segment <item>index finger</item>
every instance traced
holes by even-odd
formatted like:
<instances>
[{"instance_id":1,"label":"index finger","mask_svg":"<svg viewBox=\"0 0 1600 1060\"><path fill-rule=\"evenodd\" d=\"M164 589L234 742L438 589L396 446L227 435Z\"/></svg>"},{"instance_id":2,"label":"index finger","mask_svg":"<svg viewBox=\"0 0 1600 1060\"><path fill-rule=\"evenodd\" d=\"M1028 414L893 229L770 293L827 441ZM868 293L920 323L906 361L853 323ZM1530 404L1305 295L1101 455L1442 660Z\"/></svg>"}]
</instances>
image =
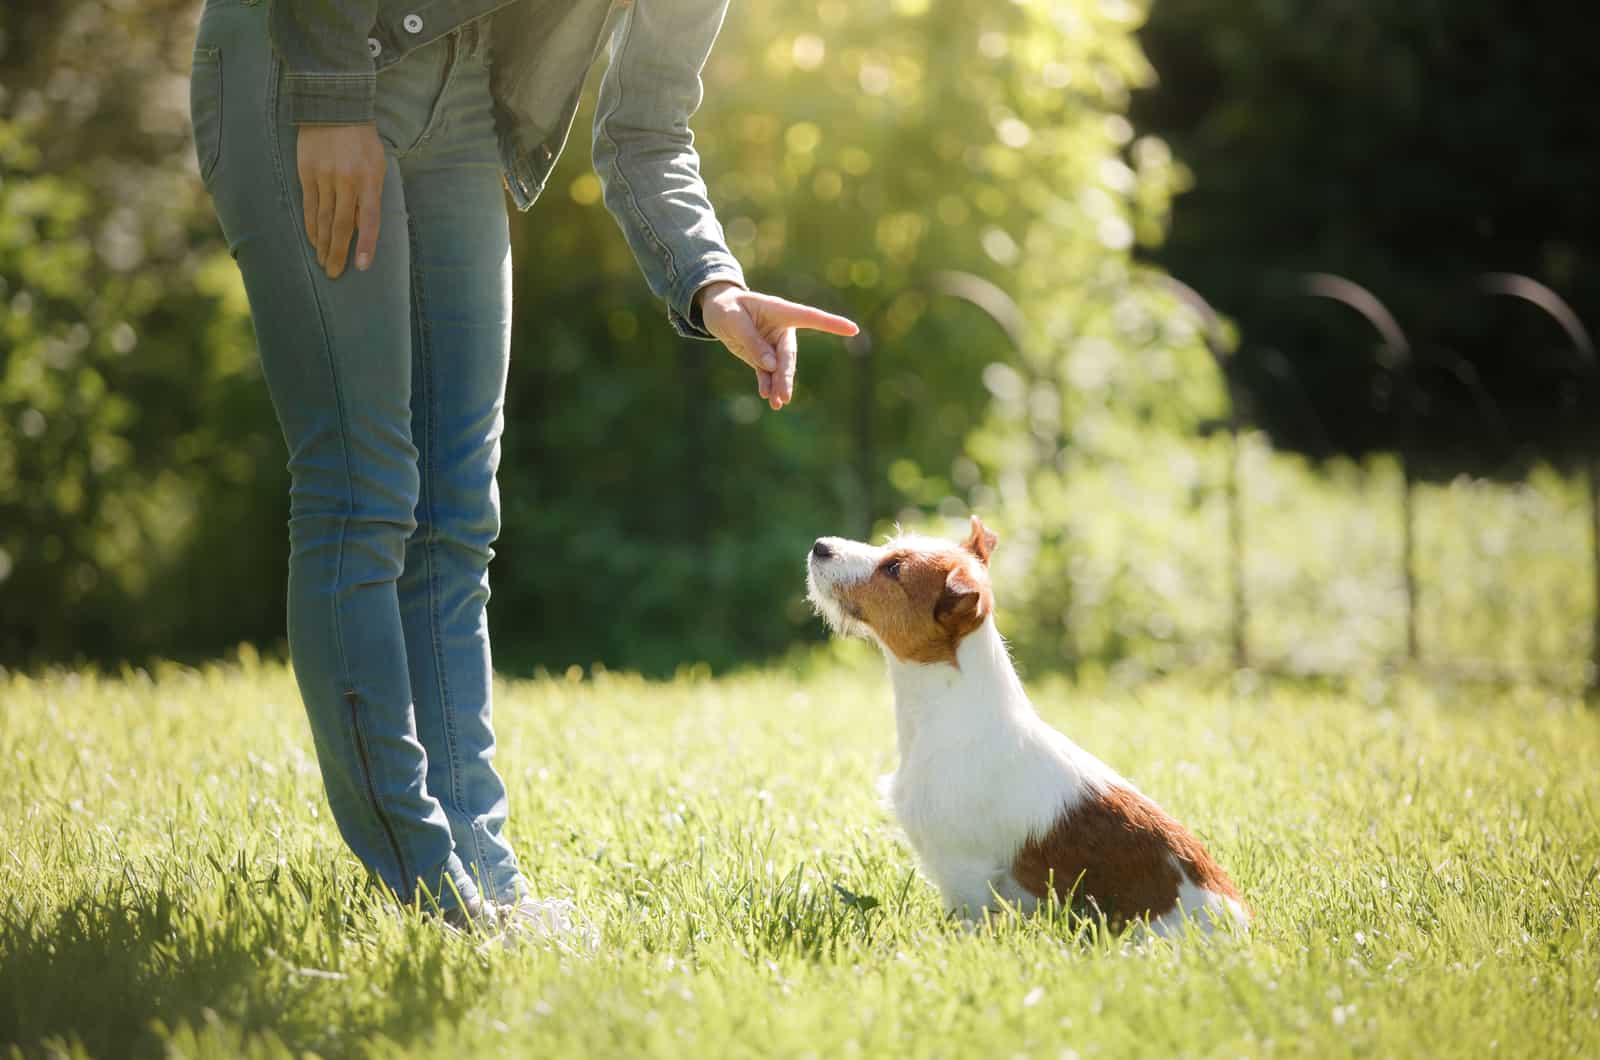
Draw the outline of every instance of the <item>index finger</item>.
<instances>
[{"instance_id":1,"label":"index finger","mask_svg":"<svg viewBox=\"0 0 1600 1060\"><path fill-rule=\"evenodd\" d=\"M781 301L780 315L785 326L801 327L847 337L856 335L859 331L858 326L849 319L809 306L785 301Z\"/></svg>"}]
</instances>

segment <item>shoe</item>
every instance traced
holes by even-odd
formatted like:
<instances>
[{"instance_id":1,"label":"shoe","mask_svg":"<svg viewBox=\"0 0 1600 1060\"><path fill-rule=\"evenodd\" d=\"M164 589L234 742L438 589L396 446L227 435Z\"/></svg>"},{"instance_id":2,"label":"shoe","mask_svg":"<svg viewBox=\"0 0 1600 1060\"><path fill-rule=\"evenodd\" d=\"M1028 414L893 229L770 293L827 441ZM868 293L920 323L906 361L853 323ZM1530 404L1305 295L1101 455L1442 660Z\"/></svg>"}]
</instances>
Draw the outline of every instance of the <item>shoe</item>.
<instances>
[{"instance_id":1,"label":"shoe","mask_svg":"<svg viewBox=\"0 0 1600 1060\"><path fill-rule=\"evenodd\" d=\"M599 948L599 932L577 909L574 903L567 899L522 897L517 901L497 904L498 927L508 936L554 943L582 952L593 953Z\"/></svg>"},{"instance_id":2,"label":"shoe","mask_svg":"<svg viewBox=\"0 0 1600 1060\"><path fill-rule=\"evenodd\" d=\"M492 936L504 929L501 907L491 902L474 902L472 907L453 906L440 911L439 918L446 928L463 934Z\"/></svg>"}]
</instances>

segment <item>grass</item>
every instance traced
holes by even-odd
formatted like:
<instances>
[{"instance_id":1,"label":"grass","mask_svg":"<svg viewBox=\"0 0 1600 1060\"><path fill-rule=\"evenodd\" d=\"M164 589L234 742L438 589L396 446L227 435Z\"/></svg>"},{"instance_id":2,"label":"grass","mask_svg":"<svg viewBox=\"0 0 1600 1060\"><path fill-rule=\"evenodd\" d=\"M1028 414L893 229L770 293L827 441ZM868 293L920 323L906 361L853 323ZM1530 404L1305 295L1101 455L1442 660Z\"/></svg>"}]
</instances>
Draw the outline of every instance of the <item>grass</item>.
<instances>
[{"instance_id":1,"label":"grass","mask_svg":"<svg viewBox=\"0 0 1600 1060\"><path fill-rule=\"evenodd\" d=\"M485 952L373 897L329 821L294 684L284 668L250 658L201 670L0 677L0 1053L111 1056L721 1056L1600 1055L1600 715L1548 693L1372 681L1355 690L1167 682L1127 690L1035 683L1042 713L1132 777L1206 839L1258 912L1248 940L1130 952L1076 940L1059 922L1010 922L971 936L949 926L876 800L872 781L894 761L888 693L878 669L853 652L827 662L715 680L690 673L666 684L607 674L504 684L497 706L516 841L537 888L576 899L603 927L603 950L591 959L528 947Z\"/></svg>"}]
</instances>

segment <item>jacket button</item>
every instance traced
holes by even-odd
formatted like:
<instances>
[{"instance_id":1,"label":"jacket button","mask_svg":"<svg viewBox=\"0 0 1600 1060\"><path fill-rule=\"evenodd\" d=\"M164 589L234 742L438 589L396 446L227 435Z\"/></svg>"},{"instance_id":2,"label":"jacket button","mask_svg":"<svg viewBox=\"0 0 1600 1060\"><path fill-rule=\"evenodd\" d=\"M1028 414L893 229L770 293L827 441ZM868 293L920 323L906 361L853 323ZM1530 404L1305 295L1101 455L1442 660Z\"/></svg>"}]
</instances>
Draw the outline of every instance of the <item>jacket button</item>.
<instances>
[{"instance_id":1,"label":"jacket button","mask_svg":"<svg viewBox=\"0 0 1600 1060\"><path fill-rule=\"evenodd\" d=\"M407 14L402 21L402 25L407 32L413 34L417 34L421 32L423 28L423 20L419 15L413 14Z\"/></svg>"},{"instance_id":2,"label":"jacket button","mask_svg":"<svg viewBox=\"0 0 1600 1060\"><path fill-rule=\"evenodd\" d=\"M375 38L368 38L367 45L369 51L369 55L374 58L379 57L382 51L382 46L379 40Z\"/></svg>"}]
</instances>

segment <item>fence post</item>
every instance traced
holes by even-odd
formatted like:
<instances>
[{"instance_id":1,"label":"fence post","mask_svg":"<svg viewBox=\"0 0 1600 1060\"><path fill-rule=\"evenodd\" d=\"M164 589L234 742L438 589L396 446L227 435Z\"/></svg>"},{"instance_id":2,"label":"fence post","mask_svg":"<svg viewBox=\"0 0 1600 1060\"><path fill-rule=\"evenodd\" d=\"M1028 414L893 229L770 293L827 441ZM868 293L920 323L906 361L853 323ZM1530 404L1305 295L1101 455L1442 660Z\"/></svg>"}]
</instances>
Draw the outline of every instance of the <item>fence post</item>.
<instances>
[{"instance_id":1,"label":"fence post","mask_svg":"<svg viewBox=\"0 0 1600 1060\"><path fill-rule=\"evenodd\" d=\"M1313 273L1302 276L1302 293L1337 301L1355 310L1374 326L1383 343L1383 348L1399 363L1396 372L1401 384L1400 390L1406 418L1400 448L1402 482L1401 503L1402 533L1402 578L1406 599L1406 647L1408 660L1415 665L1420 659L1418 630L1419 586L1415 568L1415 516L1411 467L1407 449L1414 439L1416 400L1410 345L1392 314L1370 291L1343 277L1325 273Z\"/></svg>"},{"instance_id":2,"label":"fence post","mask_svg":"<svg viewBox=\"0 0 1600 1060\"><path fill-rule=\"evenodd\" d=\"M1600 702L1600 459L1592 455L1584 455L1587 474L1590 540L1592 563L1594 613L1591 644L1591 658L1586 691L1591 702Z\"/></svg>"},{"instance_id":3,"label":"fence post","mask_svg":"<svg viewBox=\"0 0 1600 1060\"><path fill-rule=\"evenodd\" d=\"M1589 524L1592 567L1594 614L1591 635L1591 656L1586 685L1587 698L1593 703L1600 703L1600 458L1586 454L1582 457L1587 473L1587 488L1589 507Z\"/></svg>"},{"instance_id":4,"label":"fence post","mask_svg":"<svg viewBox=\"0 0 1600 1060\"><path fill-rule=\"evenodd\" d=\"M1400 457L1402 478L1401 506L1403 526L1403 547L1402 564L1406 602L1406 631L1407 657L1413 664L1419 661L1418 618L1419 587L1415 566L1415 527L1414 486L1408 454L1402 450Z\"/></svg>"},{"instance_id":5,"label":"fence post","mask_svg":"<svg viewBox=\"0 0 1600 1060\"><path fill-rule=\"evenodd\" d=\"M1479 285L1484 294L1514 297L1533 304L1555 320L1570 341L1580 377L1591 393L1596 392L1594 385L1600 365L1591 337L1573 308L1551 288L1527 276L1513 273L1488 273L1480 276ZM1585 451L1585 446L1579 440L1578 457L1583 467L1588 503L1588 525L1591 560L1592 600L1591 650L1585 691L1591 702L1600 701L1600 457Z\"/></svg>"},{"instance_id":6,"label":"fence post","mask_svg":"<svg viewBox=\"0 0 1600 1060\"><path fill-rule=\"evenodd\" d=\"M1249 667L1248 623L1249 619L1245 579L1246 547L1242 499L1242 452L1240 440L1242 425L1239 404L1226 362L1229 352L1225 343L1219 318L1212 306L1194 288L1168 275L1164 280L1171 293L1195 312L1202 322L1202 340L1223 381L1228 405L1227 427L1229 436L1227 471L1224 488L1227 517L1227 544L1231 607L1231 652L1234 669L1239 670Z\"/></svg>"}]
</instances>

